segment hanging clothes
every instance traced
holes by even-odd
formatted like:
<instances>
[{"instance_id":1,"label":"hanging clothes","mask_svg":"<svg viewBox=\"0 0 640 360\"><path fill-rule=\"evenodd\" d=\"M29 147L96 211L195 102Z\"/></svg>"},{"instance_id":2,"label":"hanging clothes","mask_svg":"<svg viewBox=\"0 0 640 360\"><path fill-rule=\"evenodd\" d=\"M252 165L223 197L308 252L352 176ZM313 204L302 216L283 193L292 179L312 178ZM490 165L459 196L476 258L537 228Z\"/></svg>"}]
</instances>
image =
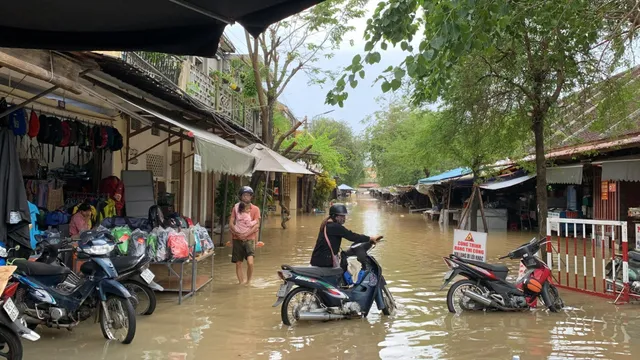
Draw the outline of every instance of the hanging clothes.
<instances>
[{"instance_id":1,"label":"hanging clothes","mask_svg":"<svg viewBox=\"0 0 640 360\"><path fill-rule=\"evenodd\" d=\"M16 142L16 138L12 131L6 128L0 128L0 241L7 243L8 247L17 244L31 249L29 229L30 219L30 214L19 161L18 148ZM13 243L7 241L12 239Z\"/></svg>"},{"instance_id":2,"label":"hanging clothes","mask_svg":"<svg viewBox=\"0 0 640 360\"><path fill-rule=\"evenodd\" d=\"M29 227L30 229L30 241L32 248L35 248L37 241L35 236L44 233L38 229L38 218L40 211L36 205L29 201L28 204L30 215L31 223Z\"/></svg>"}]
</instances>

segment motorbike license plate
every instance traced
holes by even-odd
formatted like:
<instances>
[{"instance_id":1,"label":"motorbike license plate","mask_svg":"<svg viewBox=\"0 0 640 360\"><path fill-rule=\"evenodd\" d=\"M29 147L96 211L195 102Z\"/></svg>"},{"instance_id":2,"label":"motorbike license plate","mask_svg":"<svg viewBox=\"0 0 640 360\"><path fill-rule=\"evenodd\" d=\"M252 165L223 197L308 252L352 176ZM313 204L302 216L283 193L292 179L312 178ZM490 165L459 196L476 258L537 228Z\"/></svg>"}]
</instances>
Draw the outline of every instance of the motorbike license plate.
<instances>
[{"instance_id":1,"label":"motorbike license plate","mask_svg":"<svg viewBox=\"0 0 640 360\"><path fill-rule=\"evenodd\" d=\"M279 298L281 297L285 297L287 293L288 284L282 284L280 288L277 293L277 297Z\"/></svg>"},{"instance_id":2,"label":"motorbike license plate","mask_svg":"<svg viewBox=\"0 0 640 360\"><path fill-rule=\"evenodd\" d=\"M151 271L149 269L145 269L140 275L144 281L148 284L150 284L153 280L155 278L155 274Z\"/></svg>"},{"instance_id":3,"label":"motorbike license plate","mask_svg":"<svg viewBox=\"0 0 640 360\"><path fill-rule=\"evenodd\" d=\"M446 272L443 278L444 281L450 280L449 279L451 276L453 272L453 270L450 270Z\"/></svg>"},{"instance_id":4,"label":"motorbike license plate","mask_svg":"<svg viewBox=\"0 0 640 360\"><path fill-rule=\"evenodd\" d=\"M12 322L14 322L18 317L19 316L19 312L17 308L11 299L12 298L7 298L3 306L4 309L7 314Z\"/></svg>"}]
</instances>

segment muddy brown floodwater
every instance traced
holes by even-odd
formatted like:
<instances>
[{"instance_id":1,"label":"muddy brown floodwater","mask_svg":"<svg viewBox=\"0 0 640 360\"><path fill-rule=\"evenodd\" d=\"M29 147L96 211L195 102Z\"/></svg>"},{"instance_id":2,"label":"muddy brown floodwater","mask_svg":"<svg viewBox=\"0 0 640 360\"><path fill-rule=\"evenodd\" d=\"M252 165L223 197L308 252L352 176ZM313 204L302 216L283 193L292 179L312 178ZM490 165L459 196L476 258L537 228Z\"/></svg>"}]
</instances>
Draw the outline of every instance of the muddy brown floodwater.
<instances>
[{"instance_id":1,"label":"muddy brown floodwater","mask_svg":"<svg viewBox=\"0 0 640 360\"><path fill-rule=\"evenodd\" d=\"M386 241L373 250L399 306L397 313L391 317L382 316L374 306L367 319L320 323L302 323L291 328L281 325L280 308L271 308L280 282L275 273L281 264L304 265L308 263L322 217L299 215L290 221L288 230L280 230L275 218L271 218L265 232L266 246L257 250L255 279L251 287L237 286L229 248L217 248L214 282L178 307L174 294L161 294L154 315L138 318L136 336L131 346L105 342L97 324L85 322L73 331L37 328L43 339L35 343L25 342L25 359L71 360L104 359L182 360L187 359L389 359L511 359L514 354L523 359L560 359L571 358L627 359L632 354L640 354L640 304L615 306L603 299L566 291L560 293L568 307L563 312L555 314L540 310L522 313L465 313L457 316L447 313L446 290L438 291L446 268L441 258L451 252L453 229L443 229L435 222L364 196L351 205L347 226L355 231L371 234L385 234ZM488 246L489 259L494 259L530 239L531 233L489 233ZM517 275L517 262L509 262L510 275Z\"/></svg>"}]
</instances>

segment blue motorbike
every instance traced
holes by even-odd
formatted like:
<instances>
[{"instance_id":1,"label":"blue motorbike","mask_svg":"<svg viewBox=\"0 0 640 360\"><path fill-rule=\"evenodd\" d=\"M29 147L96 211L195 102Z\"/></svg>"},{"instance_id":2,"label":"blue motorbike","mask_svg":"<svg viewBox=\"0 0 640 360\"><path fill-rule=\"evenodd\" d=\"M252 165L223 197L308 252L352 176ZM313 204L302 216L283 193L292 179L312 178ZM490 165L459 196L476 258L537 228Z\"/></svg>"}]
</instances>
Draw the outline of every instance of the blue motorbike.
<instances>
[{"instance_id":1,"label":"blue motorbike","mask_svg":"<svg viewBox=\"0 0 640 360\"><path fill-rule=\"evenodd\" d=\"M277 293L277 301L273 304L273 308L281 304L281 317L284 324L290 326L299 321L325 321L366 317L375 301L378 308L386 315L391 315L396 308L395 300L388 288L380 264L368 253L374 246L371 242L353 244L347 251L341 252L341 266L334 268L312 267L295 267L283 264L277 274L284 281ZM347 257L356 256L363 267L354 283L347 270Z\"/></svg>"},{"instance_id":2,"label":"blue motorbike","mask_svg":"<svg viewBox=\"0 0 640 360\"><path fill-rule=\"evenodd\" d=\"M118 274L109 257L116 244L109 233L89 231L81 234L76 250L78 259L87 260L80 267L81 276L80 281L69 281L73 276L72 270L61 266L24 260L16 260L12 263L18 267L14 277L20 284L15 296L15 304L26 316L27 323L33 328L39 325L60 329L65 328L70 330L81 322L92 317L99 321L104 337L110 340L116 340L125 344L131 343L135 335L136 327L135 311L131 301L132 296L123 285L117 281Z\"/></svg>"}]
</instances>

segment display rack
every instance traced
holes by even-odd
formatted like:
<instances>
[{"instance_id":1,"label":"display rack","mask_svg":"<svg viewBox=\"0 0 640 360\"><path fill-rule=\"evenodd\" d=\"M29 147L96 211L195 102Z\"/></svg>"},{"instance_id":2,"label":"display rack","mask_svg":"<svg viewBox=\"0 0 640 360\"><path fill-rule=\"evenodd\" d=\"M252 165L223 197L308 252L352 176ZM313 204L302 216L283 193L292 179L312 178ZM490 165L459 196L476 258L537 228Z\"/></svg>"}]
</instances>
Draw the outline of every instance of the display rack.
<instances>
[{"instance_id":1,"label":"display rack","mask_svg":"<svg viewBox=\"0 0 640 360\"><path fill-rule=\"evenodd\" d=\"M214 266L214 250L201 253L185 261L178 262L174 261L158 262L151 263L151 266L166 266L168 270L168 277L154 280L163 287L165 292L178 292L178 304L182 304L182 300L190 297L213 280ZM202 275L198 275L198 263L202 262L211 257L211 270L210 274ZM191 264L192 268L191 276L185 276L185 267ZM191 253L195 255L195 246L194 246ZM179 266L179 271L176 271L175 266ZM185 289L185 285L189 286L190 283L190 288Z\"/></svg>"}]
</instances>

